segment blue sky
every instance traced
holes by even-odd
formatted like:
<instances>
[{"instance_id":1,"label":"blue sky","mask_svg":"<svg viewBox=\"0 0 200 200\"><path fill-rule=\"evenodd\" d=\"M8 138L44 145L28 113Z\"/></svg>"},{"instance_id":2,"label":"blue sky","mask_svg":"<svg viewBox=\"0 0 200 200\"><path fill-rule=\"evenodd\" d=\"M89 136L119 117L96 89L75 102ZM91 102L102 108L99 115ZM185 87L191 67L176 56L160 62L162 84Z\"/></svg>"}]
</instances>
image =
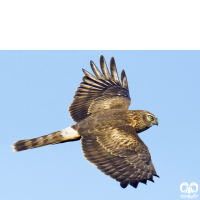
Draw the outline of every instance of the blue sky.
<instances>
[{"instance_id":1,"label":"blue sky","mask_svg":"<svg viewBox=\"0 0 200 200\"><path fill-rule=\"evenodd\" d=\"M0 88L1 94L0 103L1 107L0 118L0 143L1 156L0 173L0 200L26 200L85 199L89 200L110 199L155 199L181 199L180 185L183 181L189 183L194 182L200 185L199 161L200 145L200 130L199 121L200 108L199 104L200 100L200 51L0 51ZM17 153L13 153L10 146L18 140L33 138L60 130L74 124L67 110L72 101L75 92L83 75L81 68L91 72L89 61L93 60L98 67L100 55L104 55L108 65L111 57L115 57L118 73L124 68L127 75L132 103L129 108L130 110L139 109L150 111L158 117L159 124L140 134L141 138L148 147L156 170L160 178L154 178L155 183L149 182L145 185L140 183L137 189L129 186L125 189L120 188L119 183L99 171L83 157L80 141L48 146Z\"/></svg>"}]
</instances>

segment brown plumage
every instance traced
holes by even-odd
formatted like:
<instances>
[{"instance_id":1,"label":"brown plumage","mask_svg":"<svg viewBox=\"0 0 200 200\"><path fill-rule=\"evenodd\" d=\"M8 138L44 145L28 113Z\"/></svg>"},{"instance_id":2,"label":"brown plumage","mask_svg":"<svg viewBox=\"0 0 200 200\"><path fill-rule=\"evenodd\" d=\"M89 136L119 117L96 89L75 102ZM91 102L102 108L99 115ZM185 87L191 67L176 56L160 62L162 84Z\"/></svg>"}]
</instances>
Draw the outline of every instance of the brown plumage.
<instances>
[{"instance_id":1,"label":"brown plumage","mask_svg":"<svg viewBox=\"0 0 200 200\"><path fill-rule=\"evenodd\" d=\"M137 188L139 182L146 184L148 180L153 181L153 176L158 176L153 165L149 151L147 147L137 134L147 129L154 125L158 125L157 118L150 112L142 110L127 110L131 102L129 92L128 83L124 69L121 74L121 83L118 76L114 58L112 56L110 63L110 74L103 56L99 58L102 74L91 60L90 64L95 76L84 70L83 71L85 75L83 81L77 89L72 103L69 108L70 114L73 120L77 123L73 126L51 134L37 138L28 140L20 140L13 145L15 151L20 151L41 146L81 139L82 145L82 149L87 160L94 164L100 170L105 174L120 182L121 188L126 188L129 184L134 187Z\"/></svg>"}]
</instances>

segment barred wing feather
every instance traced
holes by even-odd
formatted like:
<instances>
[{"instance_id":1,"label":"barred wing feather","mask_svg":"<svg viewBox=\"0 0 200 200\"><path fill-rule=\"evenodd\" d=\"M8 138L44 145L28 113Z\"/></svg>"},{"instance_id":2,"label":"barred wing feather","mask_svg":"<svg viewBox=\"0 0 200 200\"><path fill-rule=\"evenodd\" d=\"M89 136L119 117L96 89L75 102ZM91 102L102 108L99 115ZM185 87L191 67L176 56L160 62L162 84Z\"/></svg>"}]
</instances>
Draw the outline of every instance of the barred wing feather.
<instances>
[{"instance_id":1,"label":"barred wing feather","mask_svg":"<svg viewBox=\"0 0 200 200\"><path fill-rule=\"evenodd\" d=\"M126 76L124 69L121 74L121 83L120 83L117 72L115 61L112 56L110 63L110 67L111 75L110 74L103 56L100 56L100 63L102 74L100 71L92 61L90 61L90 64L95 76L83 69L84 74L83 81L77 89L72 103L69 108L70 115L74 121L78 122L87 117L91 114L98 112L104 109L125 109L127 110L130 104L131 100L129 95L128 84Z\"/></svg>"}]
</instances>

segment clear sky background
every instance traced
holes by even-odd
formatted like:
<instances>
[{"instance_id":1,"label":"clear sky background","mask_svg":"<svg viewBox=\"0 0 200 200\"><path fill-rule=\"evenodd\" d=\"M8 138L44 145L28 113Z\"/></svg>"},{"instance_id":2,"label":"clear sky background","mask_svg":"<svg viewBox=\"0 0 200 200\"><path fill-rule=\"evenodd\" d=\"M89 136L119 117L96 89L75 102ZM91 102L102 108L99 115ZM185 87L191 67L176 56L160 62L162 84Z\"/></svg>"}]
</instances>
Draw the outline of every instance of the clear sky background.
<instances>
[{"instance_id":1,"label":"clear sky background","mask_svg":"<svg viewBox=\"0 0 200 200\"><path fill-rule=\"evenodd\" d=\"M0 89L1 93L0 106L0 200L47 200L82 199L92 200L113 199L117 200L126 199L156 199L181 199L180 185L183 181L189 183L194 182L200 185L200 174L199 170L200 162L199 156L200 150L200 104L200 51L0 51ZM68 109L83 75L82 68L92 73L89 63L91 59L99 67L100 54L104 56L108 65L111 57L115 57L118 73L125 69L127 76L132 102L129 109L141 109L149 111L156 115L159 121L159 126L154 126L139 135L148 147L156 170L160 178L154 177L155 183L149 182L145 185L140 183L137 189L129 186L125 189L121 188L118 182L99 171L83 157L80 141L48 146L17 153L13 153L10 146L15 142L22 139L29 139L60 130L74 124L69 114Z\"/></svg>"}]
</instances>

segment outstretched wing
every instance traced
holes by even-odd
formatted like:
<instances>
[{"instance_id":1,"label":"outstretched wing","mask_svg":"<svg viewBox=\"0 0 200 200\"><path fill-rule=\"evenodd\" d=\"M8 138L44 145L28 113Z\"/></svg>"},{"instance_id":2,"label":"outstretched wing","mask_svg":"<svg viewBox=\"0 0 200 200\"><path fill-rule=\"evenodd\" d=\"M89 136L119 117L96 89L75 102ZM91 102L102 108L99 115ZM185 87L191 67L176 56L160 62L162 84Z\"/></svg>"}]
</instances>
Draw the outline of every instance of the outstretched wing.
<instances>
[{"instance_id":1,"label":"outstretched wing","mask_svg":"<svg viewBox=\"0 0 200 200\"><path fill-rule=\"evenodd\" d=\"M100 127L102 128L93 128L93 133L89 130L84 132L79 131L82 137L82 148L85 156L87 160L96 165L98 169L102 171L103 173L120 182L121 187L125 188L129 184L136 188L139 182L145 183L146 185L147 180L153 181L153 175L158 176L153 165L149 151L147 147L143 142L135 131L133 127L125 125L126 126L121 125L119 121L119 127L115 124L114 129L112 125L111 128L105 128L103 124L101 125L100 124L95 127Z\"/></svg>"},{"instance_id":2,"label":"outstretched wing","mask_svg":"<svg viewBox=\"0 0 200 200\"><path fill-rule=\"evenodd\" d=\"M127 110L131 102L129 94L128 84L126 76L124 69L121 74L121 83L120 83L117 72L115 61L113 57L112 57L110 62L110 66L111 76L108 70L105 60L102 55L100 58L100 63L102 74L91 60L90 63L92 69L96 77L91 74L83 69L84 74L83 81L77 89L74 98L75 98L69 108L70 115L74 121L78 122L90 115L90 114L98 112L104 109L125 109Z\"/></svg>"}]
</instances>

